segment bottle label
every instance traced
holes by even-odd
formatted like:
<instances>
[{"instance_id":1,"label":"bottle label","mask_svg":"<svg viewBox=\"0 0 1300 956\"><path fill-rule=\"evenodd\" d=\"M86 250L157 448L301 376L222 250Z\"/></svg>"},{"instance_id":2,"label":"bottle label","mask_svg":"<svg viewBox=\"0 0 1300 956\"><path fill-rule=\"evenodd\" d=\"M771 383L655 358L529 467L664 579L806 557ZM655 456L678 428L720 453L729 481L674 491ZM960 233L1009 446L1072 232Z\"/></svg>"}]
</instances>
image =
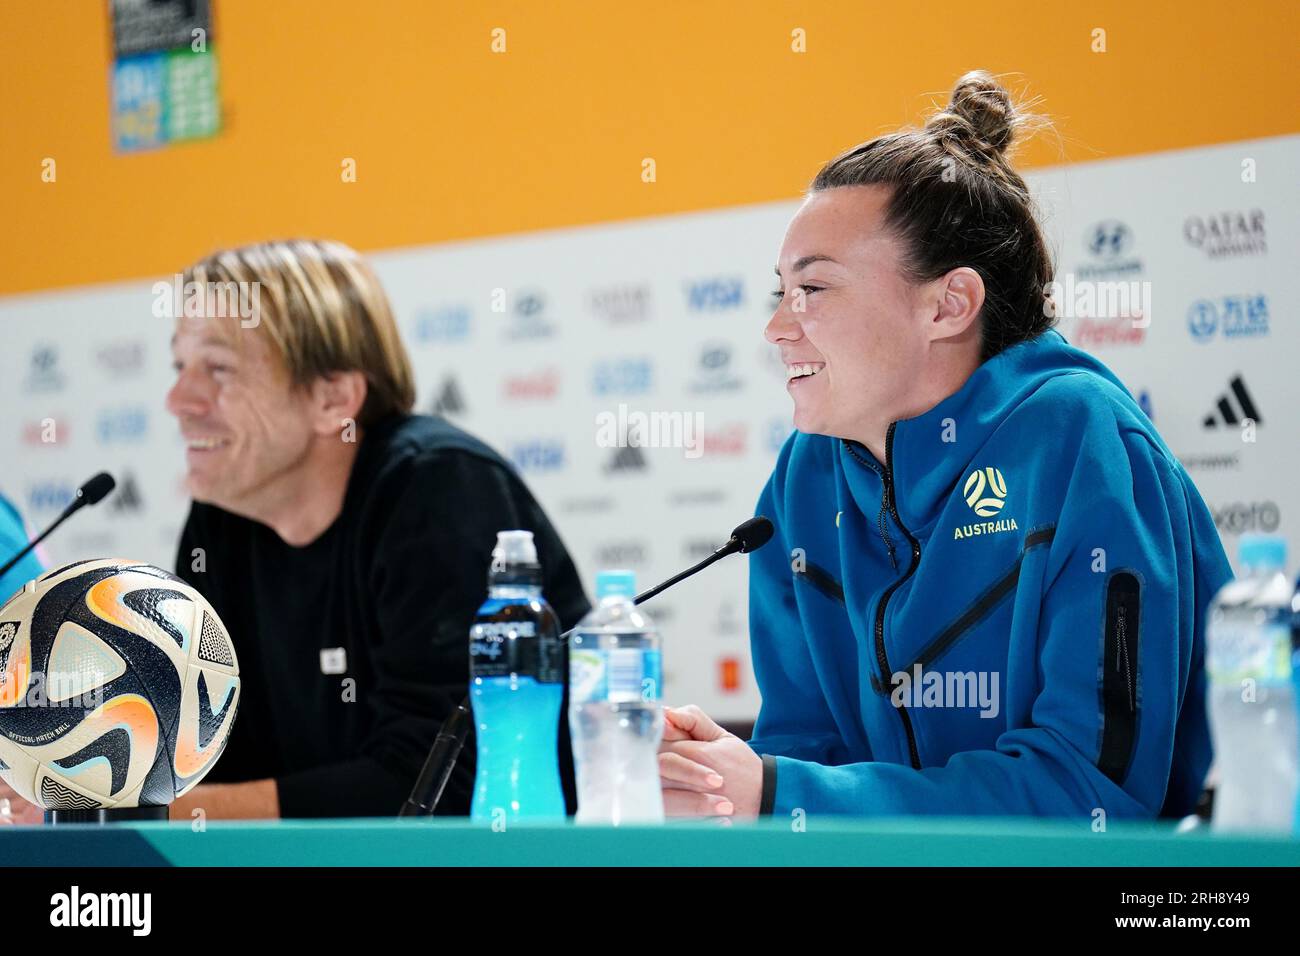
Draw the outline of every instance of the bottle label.
<instances>
[{"instance_id":1,"label":"bottle label","mask_svg":"<svg viewBox=\"0 0 1300 956\"><path fill-rule=\"evenodd\" d=\"M1282 624L1260 627L1223 624L1216 626L1207 650L1206 668L1212 683L1217 686L1239 686L1243 680L1252 679L1259 685L1278 686L1289 683L1292 675L1292 654L1290 629Z\"/></svg>"},{"instance_id":2,"label":"bottle label","mask_svg":"<svg viewBox=\"0 0 1300 956\"><path fill-rule=\"evenodd\" d=\"M539 683L559 683L562 678L562 649L557 627L553 626L554 622L527 620L489 621L475 622L470 631L471 675L477 678L520 676L534 677Z\"/></svg>"},{"instance_id":3,"label":"bottle label","mask_svg":"<svg viewBox=\"0 0 1300 956\"><path fill-rule=\"evenodd\" d=\"M662 696L661 651L636 648L620 648L598 649L594 648L570 651L570 704L605 703L659 702Z\"/></svg>"}]
</instances>

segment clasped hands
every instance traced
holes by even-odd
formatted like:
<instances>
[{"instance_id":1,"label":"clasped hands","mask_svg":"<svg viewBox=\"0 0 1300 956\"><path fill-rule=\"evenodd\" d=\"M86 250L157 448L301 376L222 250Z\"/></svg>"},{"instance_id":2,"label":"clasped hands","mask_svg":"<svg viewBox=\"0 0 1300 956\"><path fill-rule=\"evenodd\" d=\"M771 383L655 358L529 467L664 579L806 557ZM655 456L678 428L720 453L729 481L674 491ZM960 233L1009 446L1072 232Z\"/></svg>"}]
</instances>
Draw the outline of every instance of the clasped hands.
<instances>
[{"instance_id":1,"label":"clasped hands","mask_svg":"<svg viewBox=\"0 0 1300 956\"><path fill-rule=\"evenodd\" d=\"M726 731L694 704L678 708L664 707L665 727L658 759L665 814L671 817L699 817L756 819L761 802L763 769L762 759L740 738Z\"/></svg>"}]
</instances>

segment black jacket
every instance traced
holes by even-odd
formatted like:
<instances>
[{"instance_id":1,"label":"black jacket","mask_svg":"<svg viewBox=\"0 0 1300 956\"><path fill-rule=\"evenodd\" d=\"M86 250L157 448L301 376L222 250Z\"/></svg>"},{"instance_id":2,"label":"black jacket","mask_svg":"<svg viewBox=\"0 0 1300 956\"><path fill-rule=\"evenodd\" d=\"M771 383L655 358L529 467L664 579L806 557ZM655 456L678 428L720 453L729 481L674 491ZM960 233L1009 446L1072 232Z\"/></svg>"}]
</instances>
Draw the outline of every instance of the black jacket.
<instances>
[{"instance_id":1,"label":"black jacket","mask_svg":"<svg viewBox=\"0 0 1300 956\"><path fill-rule=\"evenodd\" d=\"M194 503L180 540L176 572L208 598L232 636L242 673L239 710L227 748L204 782L276 779L282 817L394 815L404 802L443 720L468 693L468 632L475 610L485 597L490 556L499 529L532 529L544 571L544 594L568 629L589 607L572 560L545 514L512 468L486 445L441 418L399 415L365 431L352 471L341 515L318 539L302 548L287 545L268 527L209 505ZM439 806L439 814L468 814L473 789L475 744L472 732ZM566 801L570 814L577 806L565 698L558 744Z\"/></svg>"}]
</instances>

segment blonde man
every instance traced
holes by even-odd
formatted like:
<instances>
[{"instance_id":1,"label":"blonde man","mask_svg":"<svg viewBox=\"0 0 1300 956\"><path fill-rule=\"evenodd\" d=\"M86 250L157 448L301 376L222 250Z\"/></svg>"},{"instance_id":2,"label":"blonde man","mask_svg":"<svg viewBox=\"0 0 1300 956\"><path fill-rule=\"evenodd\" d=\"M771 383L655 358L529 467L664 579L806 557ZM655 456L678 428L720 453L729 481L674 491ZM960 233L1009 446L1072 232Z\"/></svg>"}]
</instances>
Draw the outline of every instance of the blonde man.
<instances>
[{"instance_id":1,"label":"blonde man","mask_svg":"<svg viewBox=\"0 0 1300 956\"><path fill-rule=\"evenodd\" d=\"M194 501L178 547L177 572L209 598L232 634L244 678L239 713L226 751L207 779L173 806L172 816L187 818L200 806L209 817L346 816L397 814L441 723L467 692L468 626L485 590L491 548L499 529L522 528L535 532L545 573L545 592L567 628L588 608L574 565L546 516L512 469L486 445L441 419L411 414L415 394L411 368L384 292L358 254L340 243L302 240L265 243L214 253L186 271L186 288L240 290L239 302L255 304L255 313L218 317L210 307L178 318L172 344L176 379L166 399L186 442L187 482ZM448 787L440 812L467 813L472 789L474 747L469 745ZM573 807L572 764L566 734L559 743L567 799Z\"/></svg>"}]
</instances>

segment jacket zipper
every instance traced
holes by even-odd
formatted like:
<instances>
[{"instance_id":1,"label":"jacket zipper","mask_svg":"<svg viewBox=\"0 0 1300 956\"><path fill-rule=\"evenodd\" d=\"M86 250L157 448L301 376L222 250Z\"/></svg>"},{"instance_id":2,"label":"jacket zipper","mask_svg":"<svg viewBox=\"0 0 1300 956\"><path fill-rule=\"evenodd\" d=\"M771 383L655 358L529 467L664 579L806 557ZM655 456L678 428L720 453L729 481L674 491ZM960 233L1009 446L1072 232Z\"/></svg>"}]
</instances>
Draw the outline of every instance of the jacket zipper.
<instances>
[{"instance_id":1,"label":"jacket zipper","mask_svg":"<svg viewBox=\"0 0 1300 956\"><path fill-rule=\"evenodd\" d=\"M881 476L883 480L881 533L890 551L891 563L894 559L893 545L886 536L883 515L886 508L911 545L912 560L905 574L885 590L878 605L875 622L875 647L877 662L883 678L888 681L892 672L889 667L884 639L884 620L888 602L893 593L911 577L919 563L920 553L919 543L911 533L902 523L897 509L892 469L892 448L896 423L891 423L887 431L885 455L885 471ZM906 707L900 704L896 708L904 727L908 745L909 755L913 769L922 769L914 730ZM846 446L856 459L868 467L876 470L852 448L851 444Z\"/></svg>"},{"instance_id":2,"label":"jacket zipper","mask_svg":"<svg viewBox=\"0 0 1300 956\"><path fill-rule=\"evenodd\" d=\"M1118 645L1117 650L1116 671L1123 670L1125 687L1128 693L1128 701L1130 714L1135 710L1134 697L1134 683L1130 663L1127 640L1127 623L1126 607L1122 604L1118 607L1116 625L1117 641Z\"/></svg>"},{"instance_id":3,"label":"jacket zipper","mask_svg":"<svg viewBox=\"0 0 1300 956\"><path fill-rule=\"evenodd\" d=\"M1024 559L1030 550L1053 540L1055 532L1054 526L1046 526L1032 531L1026 536L1023 548L1012 567L984 591L921 652L906 672L919 665L925 670L944 654L988 613L1016 590Z\"/></svg>"},{"instance_id":4,"label":"jacket zipper","mask_svg":"<svg viewBox=\"0 0 1300 956\"><path fill-rule=\"evenodd\" d=\"M1134 572L1122 568L1113 573L1107 585L1103 626L1103 671L1100 692L1103 731L1097 765L1114 783L1122 784L1132 765L1136 741L1138 714L1137 690L1141 643L1141 584Z\"/></svg>"}]
</instances>

